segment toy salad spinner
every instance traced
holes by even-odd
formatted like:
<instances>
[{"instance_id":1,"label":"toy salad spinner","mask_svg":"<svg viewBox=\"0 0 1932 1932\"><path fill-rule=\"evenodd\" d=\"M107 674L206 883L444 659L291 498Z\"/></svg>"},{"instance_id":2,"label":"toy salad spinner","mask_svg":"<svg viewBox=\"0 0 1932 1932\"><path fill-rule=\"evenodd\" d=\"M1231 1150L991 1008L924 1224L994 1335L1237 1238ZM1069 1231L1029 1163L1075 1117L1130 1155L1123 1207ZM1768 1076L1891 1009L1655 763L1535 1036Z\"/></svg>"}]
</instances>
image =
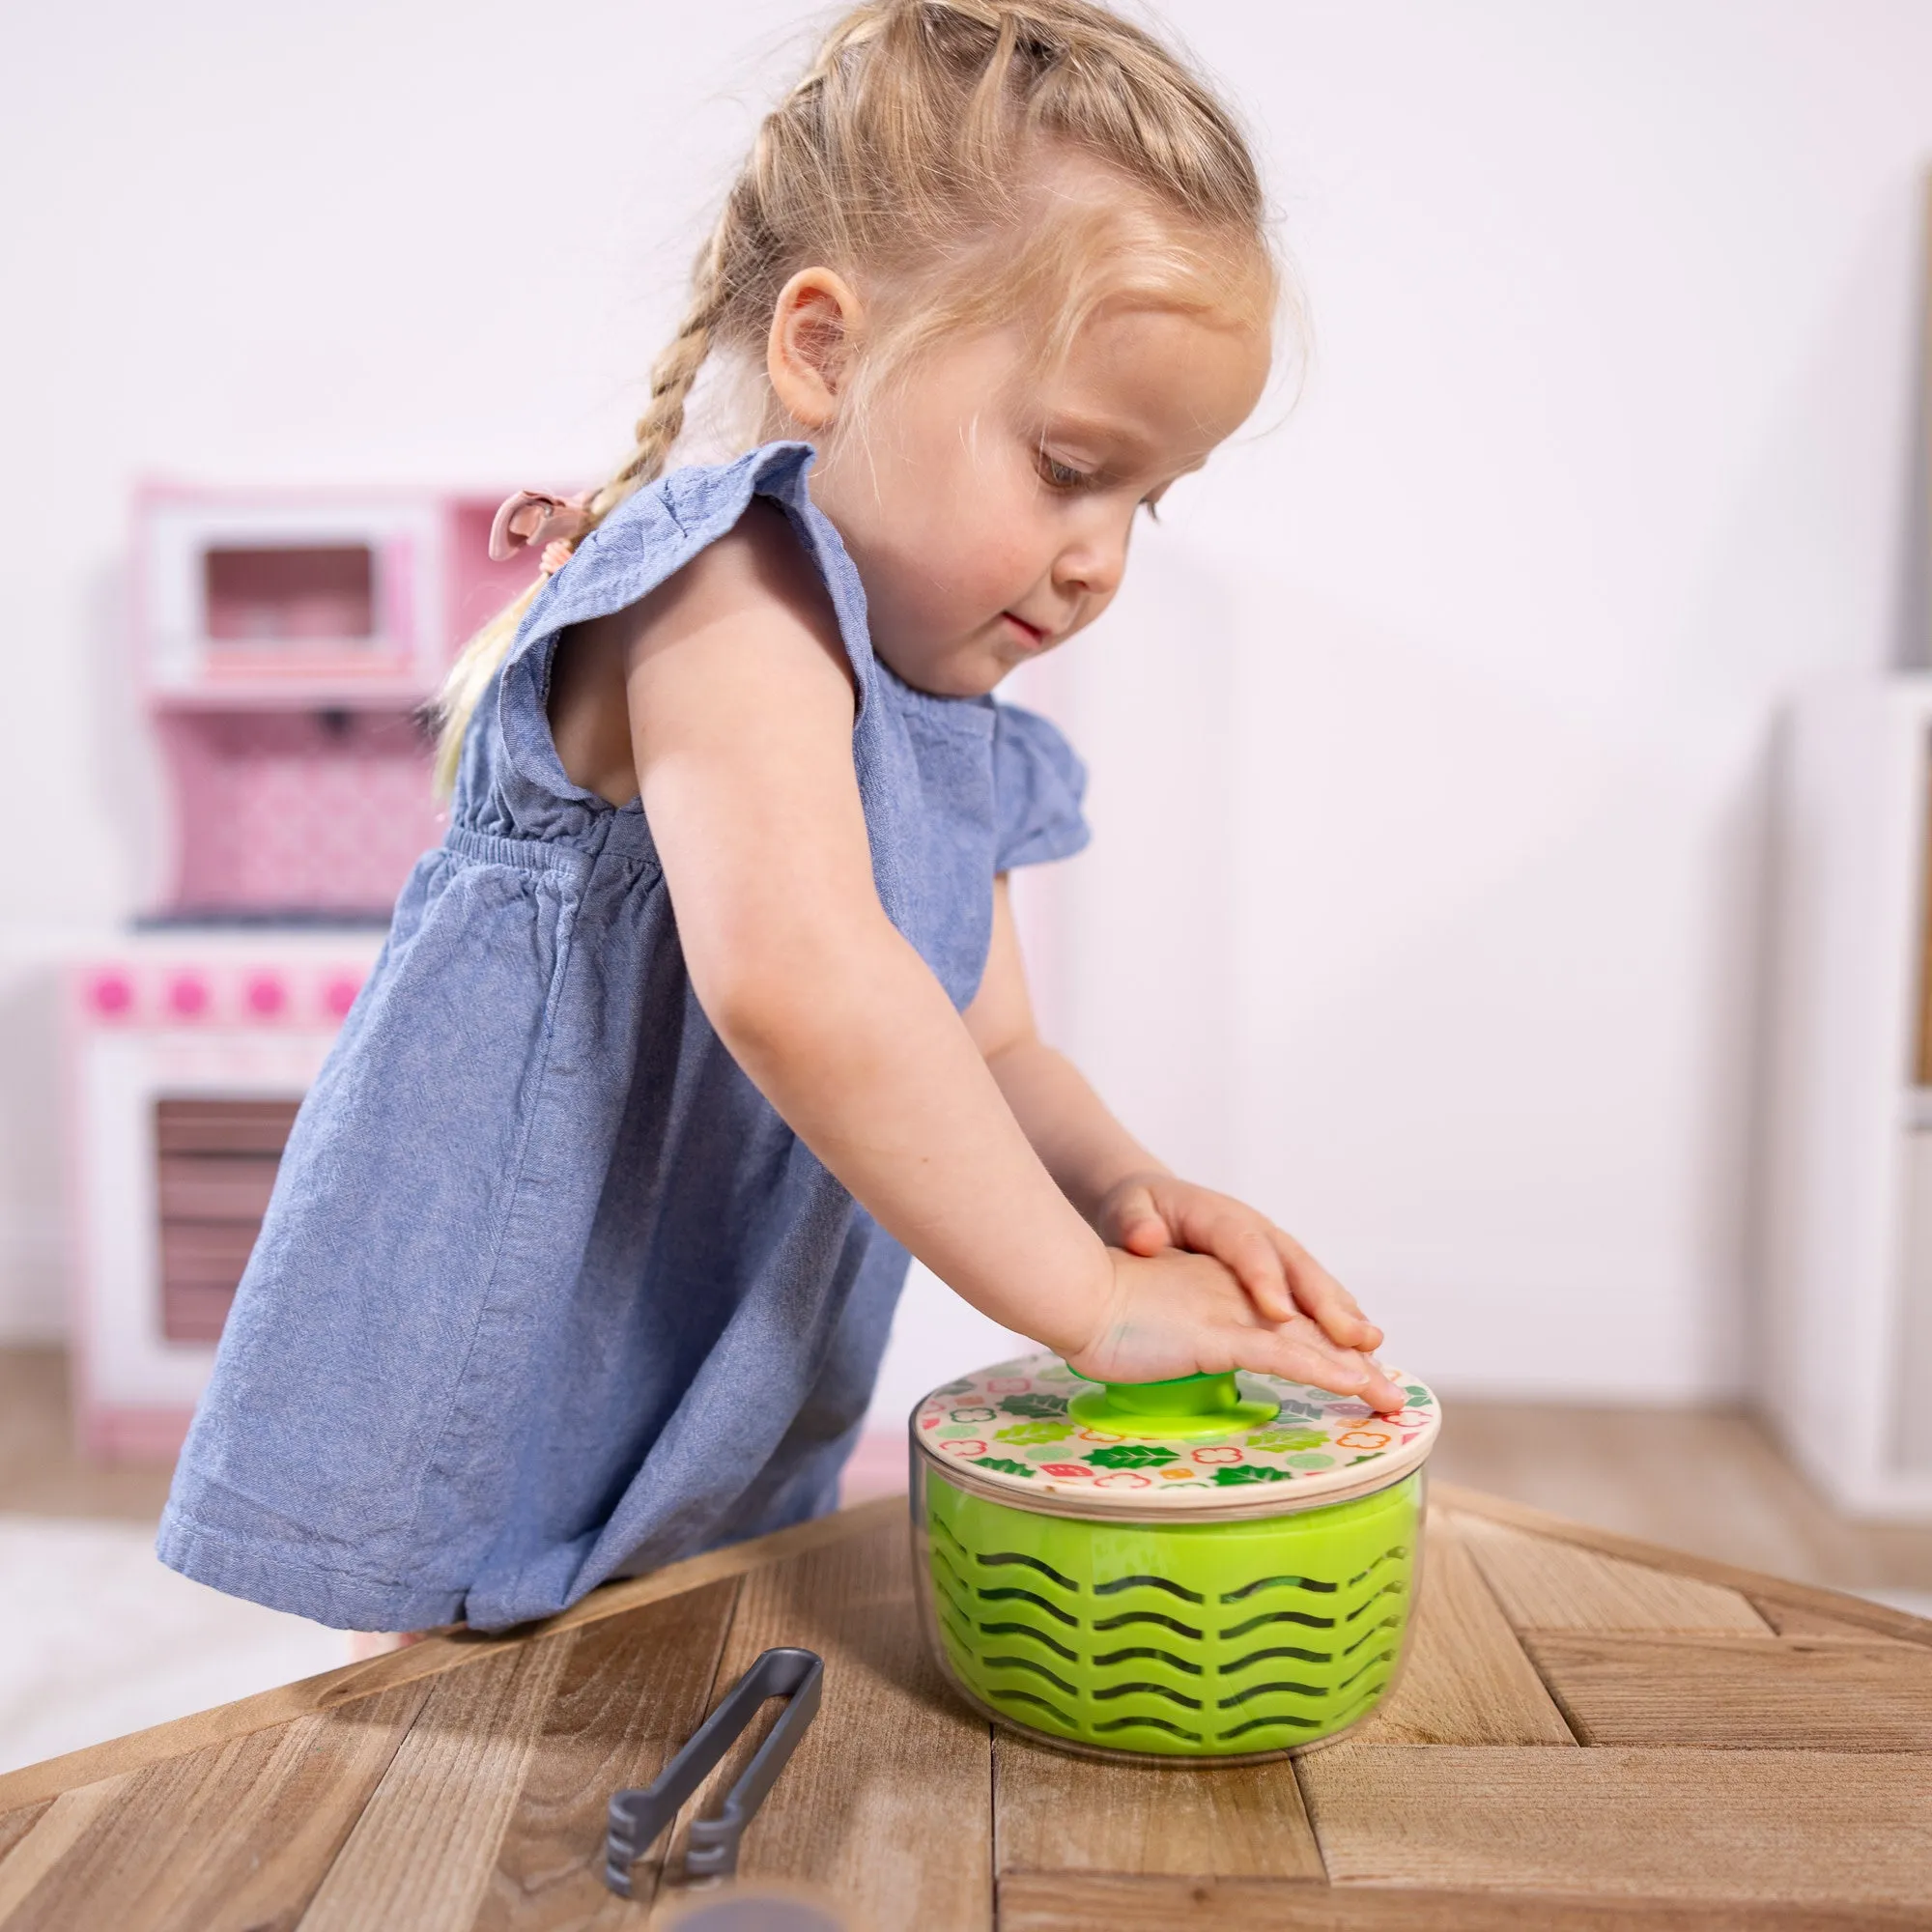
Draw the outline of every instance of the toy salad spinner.
<instances>
[{"instance_id":1,"label":"toy salad spinner","mask_svg":"<svg viewBox=\"0 0 1932 1932\"><path fill-rule=\"evenodd\" d=\"M1084 1380L1048 1353L985 1369L932 1391L910 1417L915 1568L928 1639L944 1674L981 1714L1073 1750L1151 1761L1265 1758L1331 1738L1369 1714L1388 1689L1400 1664L1419 1567L1425 1461L1437 1435L1438 1407L1427 1387L1397 1374L1409 1404L1398 1416L1285 1378L1245 1373L1106 1386Z\"/></svg>"}]
</instances>

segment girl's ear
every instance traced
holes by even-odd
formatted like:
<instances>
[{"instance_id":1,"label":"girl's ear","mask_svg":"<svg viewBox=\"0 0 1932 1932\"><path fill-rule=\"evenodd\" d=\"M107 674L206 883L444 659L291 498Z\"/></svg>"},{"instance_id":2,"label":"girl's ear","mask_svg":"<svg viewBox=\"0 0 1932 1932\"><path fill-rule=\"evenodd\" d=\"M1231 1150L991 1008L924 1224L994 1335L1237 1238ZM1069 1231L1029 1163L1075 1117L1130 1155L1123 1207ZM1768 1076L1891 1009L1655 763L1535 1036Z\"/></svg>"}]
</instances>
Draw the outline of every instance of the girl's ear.
<instances>
[{"instance_id":1,"label":"girl's ear","mask_svg":"<svg viewBox=\"0 0 1932 1932\"><path fill-rule=\"evenodd\" d=\"M863 325L863 307L848 283L831 270L814 266L793 275L778 298L768 337L767 371L775 396L788 415L807 430L818 431L834 418Z\"/></svg>"}]
</instances>

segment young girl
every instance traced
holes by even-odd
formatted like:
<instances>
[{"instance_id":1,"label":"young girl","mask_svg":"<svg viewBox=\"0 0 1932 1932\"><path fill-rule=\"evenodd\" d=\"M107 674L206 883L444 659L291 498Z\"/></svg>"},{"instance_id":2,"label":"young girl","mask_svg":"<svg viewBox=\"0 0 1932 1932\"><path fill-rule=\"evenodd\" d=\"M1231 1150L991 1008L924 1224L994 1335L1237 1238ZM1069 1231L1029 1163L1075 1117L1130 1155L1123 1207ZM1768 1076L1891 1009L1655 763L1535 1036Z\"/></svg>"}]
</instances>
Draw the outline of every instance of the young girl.
<instances>
[{"instance_id":1,"label":"young girl","mask_svg":"<svg viewBox=\"0 0 1932 1932\"><path fill-rule=\"evenodd\" d=\"M1094 621L1120 585L1132 524L1247 417L1265 383L1276 283L1254 164L1222 106L1157 43L1087 0L870 0L846 17L761 132L699 263L689 313L658 366L631 458L583 506L514 498L501 522L544 548L547 576L455 668L445 702L453 828L405 887L386 946L298 1120L159 1534L162 1560L213 1586L343 1628L498 1627L554 1612L607 1578L823 1512L864 1412L910 1250L974 1305L1099 1379L1152 1379L1243 1366L1400 1406L1353 1299L1261 1213L1169 1174L1035 1034L1004 874L1080 848L1082 767L1046 722L989 697L1006 673ZM767 440L729 465L662 473L700 364L717 354L750 372Z\"/></svg>"}]
</instances>

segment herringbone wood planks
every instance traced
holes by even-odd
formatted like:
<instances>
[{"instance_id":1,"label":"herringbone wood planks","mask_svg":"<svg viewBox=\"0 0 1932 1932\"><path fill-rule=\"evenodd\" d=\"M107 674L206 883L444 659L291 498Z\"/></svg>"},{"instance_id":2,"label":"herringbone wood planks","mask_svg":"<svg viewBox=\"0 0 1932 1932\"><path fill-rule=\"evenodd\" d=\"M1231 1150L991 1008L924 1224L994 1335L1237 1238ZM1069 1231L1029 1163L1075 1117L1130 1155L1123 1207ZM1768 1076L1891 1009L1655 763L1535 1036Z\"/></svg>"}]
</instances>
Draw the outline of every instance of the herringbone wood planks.
<instances>
[{"instance_id":1,"label":"herringbone wood planks","mask_svg":"<svg viewBox=\"0 0 1932 1932\"><path fill-rule=\"evenodd\" d=\"M626 1932L682 1897L681 1833L636 1868L639 1904L621 1903L599 1883L604 1808L611 1789L647 1780L764 1647L802 1643L828 1662L822 1714L744 1840L743 1873L811 1883L872 1932L1150 1932L1186 1927L1280 1932L1824 1932L1932 1922L1932 1629L1897 1611L1631 1542L1437 1485L1408 1660L1384 1708L1348 1738L1290 1760L1243 1768L1148 1768L1077 1759L988 1727L953 1701L926 1656L913 1596L902 1500L881 1502L599 1592L549 1626L486 1639L460 1634L0 1779L0 1932L331 1932L388 1924L417 1932ZM748 1742L697 1801L710 1803L753 1747Z\"/></svg>"}]
</instances>

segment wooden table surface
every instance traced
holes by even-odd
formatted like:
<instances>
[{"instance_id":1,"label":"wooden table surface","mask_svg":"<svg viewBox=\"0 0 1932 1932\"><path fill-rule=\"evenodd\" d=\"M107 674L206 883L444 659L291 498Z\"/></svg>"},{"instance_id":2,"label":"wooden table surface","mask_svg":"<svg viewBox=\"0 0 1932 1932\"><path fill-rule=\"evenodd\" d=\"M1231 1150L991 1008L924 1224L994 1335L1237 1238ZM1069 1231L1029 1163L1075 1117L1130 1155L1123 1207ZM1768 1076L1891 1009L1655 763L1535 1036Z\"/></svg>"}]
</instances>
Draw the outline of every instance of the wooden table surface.
<instances>
[{"instance_id":1,"label":"wooden table surface","mask_svg":"<svg viewBox=\"0 0 1932 1932\"><path fill-rule=\"evenodd\" d=\"M511 1638L445 1637L0 1777L0 1926L148 1932L535 1932L645 1926L652 1907L616 1900L598 1879L605 1803L613 1788L645 1783L754 1657L771 1644L805 1644L827 1660L823 1710L744 1840L742 1877L780 1876L815 1886L871 1932L1130 1932L1519 1927L1524 1932L1932 1926L1932 1624L1861 1601L1703 1561L1437 1484L1412 1651L1397 1691L1368 1724L1333 1746L1263 1767L1147 1769L1082 1761L995 1732L949 1697L926 1657L914 1613L903 1498L892 1498L600 1591L559 1618ZM680 1829L661 1861L637 1870L639 1900L678 1898Z\"/></svg>"}]
</instances>

